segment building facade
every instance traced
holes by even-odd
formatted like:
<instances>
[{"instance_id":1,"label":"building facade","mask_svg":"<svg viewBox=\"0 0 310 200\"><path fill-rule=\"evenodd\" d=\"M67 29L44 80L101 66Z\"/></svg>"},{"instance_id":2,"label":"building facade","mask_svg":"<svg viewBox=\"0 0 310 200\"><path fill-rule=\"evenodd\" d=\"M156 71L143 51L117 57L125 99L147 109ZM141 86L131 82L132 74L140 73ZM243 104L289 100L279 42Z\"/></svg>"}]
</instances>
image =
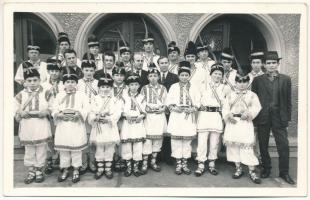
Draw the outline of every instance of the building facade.
<instances>
[{"instance_id":1,"label":"building facade","mask_svg":"<svg viewBox=\"0 0 310 200\"><path fill-rule=\"evenodd\" d=\"M41 45L41 56L43 60L50 56L55 54L57 46L57 33L63 31L68 33L72 46L77 52L79 58L87 51L87 39L90 34L96 35L100 42L100 46L101 50L110 49L117 52L118 47L118 43L121 39L119 33L120 31L134 51L139 51L142 47L141 39L144 37L145 29L141 18L145 20L149 31L154 37L156 42L155 47L158 54L166 55L167 51L167 44L171 41L175 41L181 50L181 54L183 54L186 44L190 40L197 42L200 37L213 45L213 49L216 55L225 47L233 46L239 61L244 68L248 67L248 59L249 53L252 48L258 48L266 50L276 50L282 58L279 70L283 73L289 75L292 79L292 101L293 105L292 120L289 127L289 138L296 138L298 130L298 79L299 59L300 15L296 14L210 14L200 13L172 14L145 13L141 14L111 13L14 13L14 50L15 60L14 67L15 73L19 63L27 57L26 46L31 41ZM17 84L14 90L18 90Z\"/></svg>"}]
</instances>

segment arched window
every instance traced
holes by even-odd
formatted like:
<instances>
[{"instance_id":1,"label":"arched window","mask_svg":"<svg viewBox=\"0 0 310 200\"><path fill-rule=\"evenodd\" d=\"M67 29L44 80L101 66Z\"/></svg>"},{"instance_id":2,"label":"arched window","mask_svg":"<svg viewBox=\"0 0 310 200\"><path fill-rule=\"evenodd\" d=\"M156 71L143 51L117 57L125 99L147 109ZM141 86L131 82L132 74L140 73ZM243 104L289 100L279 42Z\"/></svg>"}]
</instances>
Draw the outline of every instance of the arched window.
<instances>
[{"instance_id":1,"label":"arched window","mask_svg":"<svg viewBox=\"0 0 310 200\"><path fill-rule=\"evenodd\" d=\"M141 14L122 14L118 13L105 16L96 27L93 32L97 37L100 42L100 47L102 51L109 49L115 52L119 51L118 50L118 43L121 39L118 29L122 34L124 38L129 44L132 51L142 51L143 45L141 41L145 36L145 30L142 18L143 17L147 25L148 31L151 33L155 40L154 48L156 53L164 55L167 53L166 47L166 43L163 36L159 30L153 22L148 17Z\"/></svg>"},{"instance_id":2,"label":"arched window","mask_svg":"<svg viewBox=\"0 0 310 200\"><path fill-rule=\"evenodd\" d=\"M47 24L40 18L36 15L32 13L25 13L16 12L14 15L14 76L16 72L19 65L23 60L27 60L27 45L32 43L40 46L41 60L45 61L49 57L55 54L56 44L56 38L53 32ZM17 94L22 88L22 86L14 82L14 94ZM14 126L14 135L16 136L18 133L18 125L15 121Z\"/></svg>"},{"instance_id":3,"label":"arched window","mask_svg":"<svg viewBox=\"0 0 310 200\"><path fill-rule=\"evenodd\" d=\"M33 43L39 45L41 49L40 51L42 60L46 60L46 58L55 54L56 44L57 43L55 35L51 29L41 18L36 15L32 13L25 13L15 12L14 15L14 49L15 61L18 65L22 60L27 60L27 51L26 49L27 45Z\"/></svg>"},{"instance_id":4,"label":"arched window","mask_svg":"<svg viewBox=\"0 0 310 200\"><path fill-rule=\"evenodd\" d=\"M251 22L247 20L247 15L237 14L230 14L228 15L223 15L215 19L206 25L200 33L202 39L214 44L213 52L214 51L218 58L220 53L223 48L232 46L238 60L238 61L243 69L248 70L247 67L249 64L249 56L251 49L256 48L261 49L265 51L267 50L266 40L262 34L255 25ZM196 43L200 40L198 36Z\"/></svg>"}]
</instances>

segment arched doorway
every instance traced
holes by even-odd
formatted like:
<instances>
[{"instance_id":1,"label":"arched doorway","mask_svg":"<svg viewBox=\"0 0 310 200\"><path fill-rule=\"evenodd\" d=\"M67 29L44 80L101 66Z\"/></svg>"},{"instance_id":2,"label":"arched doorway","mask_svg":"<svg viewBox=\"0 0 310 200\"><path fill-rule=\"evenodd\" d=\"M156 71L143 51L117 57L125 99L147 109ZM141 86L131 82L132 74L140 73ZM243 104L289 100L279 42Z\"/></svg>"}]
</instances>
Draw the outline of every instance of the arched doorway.
<instances>
[{"instance_id":1,"label":"arched doorway","mask_svg":"<svg viewBox=\"0 0 310 200\"><path fill-rule=\"evenodd\" d=\"M239 62L244 66L248 65L248 57L251 47L256 48L261 48L264 50L274 50L278 51L281 57L285 58L285 46L283 36L277 25L269 15L259 14L205 14L195 23L190 33L190 39L194 41L199 40L198 36L206 37L209 42L214 42L214 49L217 54L222 48L226 47L233 46ZM281 64L281 68L285 68L285 66Z\"/></svg>"},{"instance_id":2,"label":"arched doorway","mask_svg":"<svg viewBox=\"0 0 310 200\"><path fill-rule=\"evenodd\" d=\"M159 14L149 13L150 14L134 13L136 14L130 13L131 14L123 13L115 13L105 14L99 13L101 14L90 14L81 26L76 37L75 44L75 48L79 56L82 56L87 50L87 39L90 34L95 34L98 38L102 40L101 48L110 48L115 51L117 47L117 41L121 39L119 35L116 30L116 27L120 29L126 40L126 41L130 43L130 47L136 51L141 50L142 45L140 40L144 37L144 27L143 23L141 19L143 17L147 24L149 30L153 35L156 41L155 48L161 54L166 54L166 46L169 41L177 39L175 32L166 18Z\"/></svg>"},{"instance_id":3,"label":"arched doorway","mask_svg":"<svg viewBox=\"0 0 310 200\"><path fill-rule=\"evenodd\" d=\"M252 24L244 18L244 15L222 15L212 21L204 27L200 34L201 38L214 45L213 50L215 54L219 57L221 50L226 47L232 47L237 58L243 70L250 71L248 57L250 53L253 48L261 49L265 52L267 49L266 40L259 30ZM199 38L195 41L198 42Z\"/></svg>"},{"instance_id":4,"label":"arched doorway","mask_svg":"<svg viewBox=\"0 0 310 200\"><path fill-rule=\"evenodd\" d=\"M14 15L14 75L15 75L18 67L21 62L28 59L27 50L27 45L32 44L30 43L36 44L40 46L41 60L45 61L49 57L55 54L56 46L57 42L56 37L57 31L61 31L62 29L57 23L51 28L45 20L49 20L51 23L54 19L47 14L40 14L45 18L42 18L37 15L33 13L27 13L15 12ZM22 86L14 82L14 94L16 94L23 89ZM14 134L17 135L18 131L18 125L15 121L14 126Z\"/></svg>"},{"instance_id":5,"label":"arched doorway","mask_svg":"<svg viewBox=\"0 0 310 200\"><path fill-rule=\"evenodd\" d=\"M136 52L143 51L143 45L141 41L145 36L145 28L140 15L134 14L117 14L113 15L109 15L102 19L101 21L94 30L93 34L96 35L100 43L101 50L111 50L118 53L118 44L120 40L121 42L121 37L118 31L119 30L124 38L129 44L131 49ZM166 46L165 41L162 35L157 28L149 19L144 17L146 22L149 33L154 37L155 41L154 47L157 54L166 54Z\"/></svg>"}]
</instances>

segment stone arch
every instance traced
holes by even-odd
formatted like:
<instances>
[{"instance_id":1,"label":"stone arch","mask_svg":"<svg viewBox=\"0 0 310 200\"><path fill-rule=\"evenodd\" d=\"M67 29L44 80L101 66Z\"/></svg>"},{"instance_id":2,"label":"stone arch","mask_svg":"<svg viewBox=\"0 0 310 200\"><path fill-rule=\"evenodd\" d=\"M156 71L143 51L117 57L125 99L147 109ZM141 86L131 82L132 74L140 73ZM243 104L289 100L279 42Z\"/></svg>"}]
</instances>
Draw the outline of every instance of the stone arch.
<instances>
[{"instance_id":1,"label":"stone arch","mask_svg":"<svg viewBox=\"0 0 310 200\"><path fill-rule=\"evenodd\" d=\"M41 18L51 29L53 32L56 38L57 38L57 36L59 32L63 32L64 31L62 26L59 22L52 14L48 13L40 13L34 12L36 13L32 13L34 14Z\"/></svg>"},{"instance_id":2,"label":"stone arch","mask_svg":"<svg viewBox=\"0 0 310 200\"><path fill-rule=\"evenodd\" d=\"M75 40L75 49L77 50L77 54L81 57L83 52L86 52L87 48L87 39L88 37L93 31L100 22L102 18L112 14L114 13L93 13L95 14L90 14L85 20L79 29L78 33ZM160 14L152 13L146 13L145 15L150 19L151 19L154 24L161 32L164 38L166 43L173 40L176 41L177 39L176 33L170 24L164 16Z\"/></svg>"},{"instance_id":3,"label":"stone arch","mask_svg":"<svg viewBox=\"0 0 310 200\"><path fill-rule=\"evenodd\" d=\"M256 26L261 32L265 38L266 40L268 50L274 50L278 51L280 57L284 58L285 60L285 48L284 37L280 29L276 23L269 15L265 14L248 14L248 18L245 19L247 20ZM226 14L205 14L196 22L190 32L189 39L193 41L195 41L200 33L206 25L216 18ZM285 68L284 63L284 61L280 67Z\"/></svg>"}]
</instances>

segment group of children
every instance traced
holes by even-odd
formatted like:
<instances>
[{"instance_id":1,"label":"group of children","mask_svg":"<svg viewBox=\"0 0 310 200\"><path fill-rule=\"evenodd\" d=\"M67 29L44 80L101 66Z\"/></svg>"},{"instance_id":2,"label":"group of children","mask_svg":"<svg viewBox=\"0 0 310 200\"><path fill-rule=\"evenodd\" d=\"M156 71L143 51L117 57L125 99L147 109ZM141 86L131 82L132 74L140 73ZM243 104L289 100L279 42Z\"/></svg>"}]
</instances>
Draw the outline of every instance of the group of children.
<instances>
[{"instance_id":1,"label":"group of children","mask_svg":"<svg viewBox=\"0 0 310 200\"><path fill-rule=\"evenodd\" d=\"M111 74L102 72L97 80L94 77L96 66L93 60L83 60L81 66L84 77L80 79L73 68L67 67L61 70L60 63L53 59L48 59L47 64L49 80L41 85L40 80L40 73L28 62L24 62L24 85L25 89L16 95L15 118L20 124L19 133L21 144L25 145L25 151L24 164L30 169L24 183L39 182L44 181L44 169L51 171L51 157L57 150L60 160L59 165L61 172L58 178L59 182L65 181L68 177L72 168L72 182L80 182L81 168L86 154L90 160L92 153L96 162L94 179L99 179L104 175L109 179L113 178L112 166L116 156L120 157L125 164L124 175L129 177L132 173L136 176L146 174L149 167L158 173L161 169L157 162L157 155L161 151L162 141L164 133L168 133L171 138L171 156L176 159L175 174L191 174L187 163L192 151L191 141L198 136L197 157L198 165L194 175L201 176L205 171L205 163L208 159L207 170L214 175L219 174L215 164L219 148L222 142L227 146L227 160L235 163L236 168L232 178L240 178L243 174L241 164L248 166L251 180L255 183L261 182L255 172L255 166L259 164L253 149L255 142L254 127L252 121L261 109L260 103L256 94L248 90L250 79L248 75L244 76L237 74L235 80L235 90L231 89L227 84L223 84L224 68L222 64L216 63L212 65L209 72L211 79L200 87L195 87L190 83L191 75L191 64L187 61L180 61L178 68L179 82L172 85L168 93L163 85L159 84L160 72L156 67L148 69L148 76L149 83L140 89L140 79L138 74L132 73L127 74L123 67L114 67ZM169 120L165 117L170 113ZM223 142L221 136L224 131Z\"/></svg>"}]
</instances>

